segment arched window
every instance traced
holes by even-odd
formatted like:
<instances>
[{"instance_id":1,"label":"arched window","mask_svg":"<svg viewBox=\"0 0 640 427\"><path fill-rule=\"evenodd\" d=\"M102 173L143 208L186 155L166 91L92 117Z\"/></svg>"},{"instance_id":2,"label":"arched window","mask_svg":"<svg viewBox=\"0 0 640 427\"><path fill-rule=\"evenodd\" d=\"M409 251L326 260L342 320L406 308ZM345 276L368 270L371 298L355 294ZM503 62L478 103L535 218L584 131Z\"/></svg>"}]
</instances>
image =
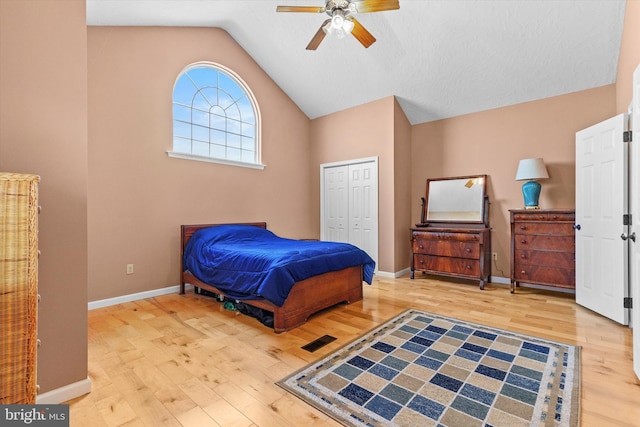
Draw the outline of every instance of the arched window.
<instances>
[{"instance_id":1,"label":"arched window","mask_svg":"<svg viewBox=\"0 0 640 427\"><path fill-rule=\"evenodd\" d=\"M232 71L220 65L206 62L199 62L188 66L180 74L175 83L173 93L173 150L167 153L172 157L262 168L260 156L260 117L255 98L245 83Z\"/></svg>"}]
</instances>

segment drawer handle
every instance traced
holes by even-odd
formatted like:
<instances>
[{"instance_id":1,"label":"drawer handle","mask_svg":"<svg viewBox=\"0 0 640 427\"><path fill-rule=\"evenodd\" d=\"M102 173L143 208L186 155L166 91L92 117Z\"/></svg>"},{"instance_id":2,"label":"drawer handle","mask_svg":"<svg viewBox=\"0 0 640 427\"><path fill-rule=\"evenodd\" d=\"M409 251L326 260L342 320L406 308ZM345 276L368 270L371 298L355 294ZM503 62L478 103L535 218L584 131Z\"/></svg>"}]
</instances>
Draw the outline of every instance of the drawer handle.
<instances>
[{"instance_id":1,"label":"drawer handle","mask_svg":"<svg viewBox=\"0 0 640 427\"><path fill-rule=\"evenodd\" d=\"M521 242L522 244L526 244L526 240L524 239L522 239Z\"/></svg>"},{"instance_id":2,"label":"drawer handle","mask_svg":"<svg viewBox=\"0 0 640 427\"><path fill-rule=\"evenodd\" d=\"M520 228L521 230L525 230L528 228L524 225L521 225Z\"/></svg>"},{"instance_id":3,"label":"drawer handle","mask_svg":"<svg viewBox=\"0 0 640 427\"><path fill-rule=\"evenodd\" d=\"M526 272L527 271L523 270L522 269L521 274L526 274Z\"/></svg>"},{"instance_id":4,"label":"drawer handle","mask_svg":"<svg viewBox=\"0 0 640 427\"><path fill-rule=\"evenodd\" d=\"M421 245L417 246L420 248L418 249L423 249L425 248Z\"/></svg>"},{"instance_id":5,"label":"drawer handle","mask_svg":"<svg viewBox=\"0 0 640 427\"><path fill-rule=\"evenodd\" d=\"M521 256L521 259L526 259L527 258L525 254L521 254L520 258Z\"/></svg>"},{"instance_id":6,"label":"drawer handle","mask_svg":"<svg viewBox=\"0 0 640 427\"><path fill-rule=\"evenodd\" d=\"M419 259L418 263L419 261L419 264L424 264L424 260L423 259Z\"/></svg>"},{"instance_id":7,"label":"drawer handle","mask_svg":"<svg viewBox=\"0 0 640 427\"><path fill-rule=\"evenodd\" d=\"M466 265L466 269L470 270L471 268L471 266L470 265Z\"/></svg>"},{"instance_id":8,"label":"drawer handle","mask_svg":"<svg viewBox=\"0 0 640 427\"><path fill-rule=\"evenodd\" d=\"M464 249L466 250L466 252L470 253L471 251L471 249L469 248Z\"/></svg>"}]
</instances>

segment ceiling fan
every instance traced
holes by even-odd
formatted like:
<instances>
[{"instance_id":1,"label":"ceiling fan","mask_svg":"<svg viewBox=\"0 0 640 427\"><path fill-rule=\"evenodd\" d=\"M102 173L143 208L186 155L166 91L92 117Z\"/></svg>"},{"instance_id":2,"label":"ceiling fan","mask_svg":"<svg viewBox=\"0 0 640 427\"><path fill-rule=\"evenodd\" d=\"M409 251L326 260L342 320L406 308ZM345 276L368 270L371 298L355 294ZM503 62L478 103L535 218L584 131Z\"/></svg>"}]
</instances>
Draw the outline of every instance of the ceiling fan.
<instances>
[{"instance_id":1,"label":"ceiling fan","mask_svg":"<svg viewBox=\"0 0 640 427\"><path fill-rule=\"evenodd\" d=\"M331 18L324 21L305 49L315 51L327 34L331 35L334 34L339 38L343 38L346 34L351 33L366 49L376 41L375 37L360 24L355 18L354 14L361 13L374 12L399 9L399 0L326 0L324 7L306 6L277 6L276 12L292 12L321 13L326 12Z\"/></svg>"}]
</instances>

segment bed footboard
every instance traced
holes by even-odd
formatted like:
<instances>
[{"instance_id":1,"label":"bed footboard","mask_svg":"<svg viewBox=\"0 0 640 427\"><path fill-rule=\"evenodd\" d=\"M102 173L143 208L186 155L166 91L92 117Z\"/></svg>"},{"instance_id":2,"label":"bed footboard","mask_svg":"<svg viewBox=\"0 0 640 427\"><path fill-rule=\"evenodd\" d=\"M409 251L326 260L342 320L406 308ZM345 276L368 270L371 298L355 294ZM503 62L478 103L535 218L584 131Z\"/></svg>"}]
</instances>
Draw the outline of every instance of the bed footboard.
<instances>
[{"instance_id":1,"label":"bed footboard","mask_svg":"<svg viewBox=\"0 0 640 427\"><path fill-rule=\"evenodd\" d=\"M317 312L342 302L351 303L363 300L362 266L357 266L341 270L318 275L296 283L282 307L277 306L265 300L243 300L242 302L255 307L261 308L274 313L274 332L279 333L284 332L300 326L305 323L310 316ZM185 284L188 283L196 287L224 296L225 294L213 286L204 283L185 271L182 276L180 293L184 293Z\"/></svg>"}]
</instances>

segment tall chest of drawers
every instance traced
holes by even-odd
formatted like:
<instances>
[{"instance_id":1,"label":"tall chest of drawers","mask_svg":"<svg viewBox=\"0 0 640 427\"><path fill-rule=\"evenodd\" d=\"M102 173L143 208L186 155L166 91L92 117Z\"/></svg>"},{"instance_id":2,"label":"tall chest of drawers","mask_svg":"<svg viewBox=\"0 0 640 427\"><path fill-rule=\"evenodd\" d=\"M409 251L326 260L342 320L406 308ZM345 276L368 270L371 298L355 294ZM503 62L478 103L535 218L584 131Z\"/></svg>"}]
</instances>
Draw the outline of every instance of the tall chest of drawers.
<instances>
[{"instance_id":1,"label":"tall chest of drawers","mask_svg":"<svg viewBox=\"0 0 640 427\"><path fill-rule=\"evenodd\" d=\"M491 241L489 228L456 228L450 227L442 228L430 227L411 229L411 269L410 278L414 278L415 271L420 271L425 273L470 279L479 281L480 290L484 288L484 284L490 280Z\"/></svg>"},{"instance_id":2,"label":"tall chest of drawers","mask_svg":"<svg viewBox=\"0 0 640 427\"><path fill-rule=\"evenodd\" d=\"M529 210L519 209L510 211L511 235L511 294L521 282L570 289L575 289L575 211L570 209Z\"/></svg>"},{"instance_id":3,"label":"tall chest of drawers","mask_svg":"<svg viewBox=\"0 0 640 427\"><path fill-rule=\"evenodd\" d=\"M36 404L36 362L37 340L38 280L38 188L39 176L0 172L0 239L3 243L0 247L0 356L3 360L0 364L0 405L15 404Z\"/></svg>"}]
</instances>

